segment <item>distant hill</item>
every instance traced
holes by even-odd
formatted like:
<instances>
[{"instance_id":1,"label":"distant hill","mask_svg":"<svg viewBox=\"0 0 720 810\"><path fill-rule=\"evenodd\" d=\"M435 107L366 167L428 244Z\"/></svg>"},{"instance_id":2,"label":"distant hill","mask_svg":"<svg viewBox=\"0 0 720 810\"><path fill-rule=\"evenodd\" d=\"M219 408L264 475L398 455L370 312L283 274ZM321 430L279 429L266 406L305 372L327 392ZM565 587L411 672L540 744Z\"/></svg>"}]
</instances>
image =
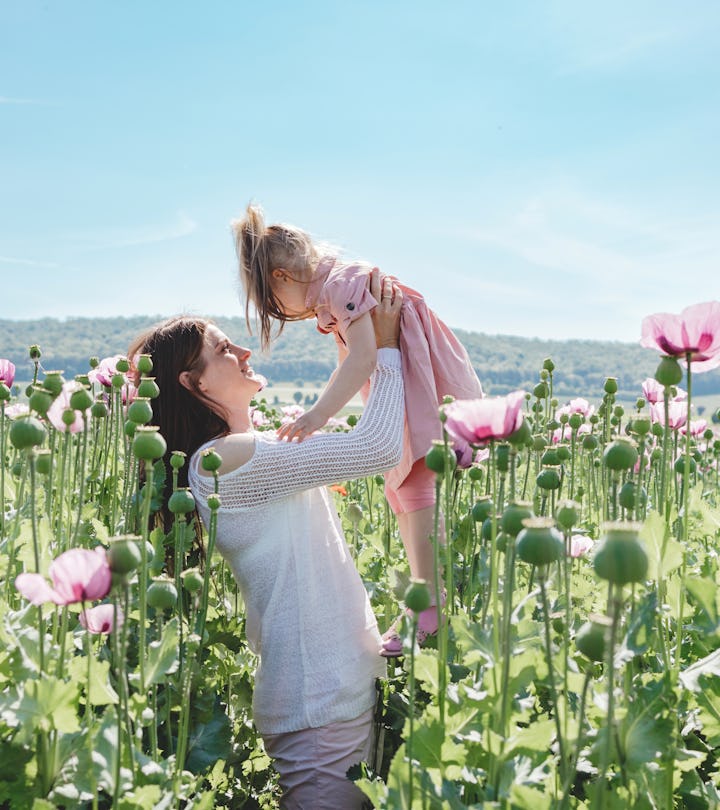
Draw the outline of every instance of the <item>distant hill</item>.
<instances>
[{"instance_id":1,"label":"distant hill","mask_svg":"<svg viewBox=\"0 0 720 810\"><path fill-rule=\"evenodd\" d=\"M602 395L605 378L612 375L618 379L619 397L633 401L640 393L641 381L654 373L658 358L656 354L635 344L607 341L553 341L501 335L493 335L457 330L458 335L466 347L487 394L503 394L516 389L531 390L537 382L544 359L550 357L556 366L554 374L555 393L560 400L581 395L597 401ZM87 371L89 358L125 353L134 336L162 318L135 316L127 318L83 318L24 320L0 320L0 356L16 363L18 380L30 379L32 366L28 358L29 345L39 344L43 369L63 369L67 379ZM333 339L317 332L312 321L288 324L269 355L258 357L255 365L272 381L325 381L335 366L336 352ZM215 320L224 331L257 352L257 338L246 336L244 318L219 318ZM720 372L694 376L693 391L699 395L720 393Z\"/></svg>"}]
</instances>

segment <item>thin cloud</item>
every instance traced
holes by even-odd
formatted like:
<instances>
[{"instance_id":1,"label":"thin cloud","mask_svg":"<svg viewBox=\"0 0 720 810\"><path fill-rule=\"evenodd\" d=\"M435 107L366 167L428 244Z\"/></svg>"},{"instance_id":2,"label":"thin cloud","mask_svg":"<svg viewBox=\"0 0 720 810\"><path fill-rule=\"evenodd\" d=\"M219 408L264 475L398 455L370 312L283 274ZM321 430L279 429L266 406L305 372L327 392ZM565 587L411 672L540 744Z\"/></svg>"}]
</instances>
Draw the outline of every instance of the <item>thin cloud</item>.
<instances>
[{"instance_id":1,"label":"thin cloud","mask_svg":"<svg viewBox=\"0 0 720 810\"><path fill-rule=\"evenodd\" d=\"M197 230L197 222L183 212L179 212L175 221L166 224L141 226L124 228L108 228L85 233L69 233L64 236L68 241L78 243L81 249L91 251L124 248L166 242L186 237Z\"/></svg>"},{"instance_id":2,"label":"thin cloud","mask_svg":"<svg viewBox=\"0 0 720 810\"><path fill-rule=\"evenodd\" d=\"M57 268L59 265L53 262L46 262L29 259L14 257L0 256L0 263L4 264L25 266L29 267L46 268Z\"/></svg>"}]
</instances>

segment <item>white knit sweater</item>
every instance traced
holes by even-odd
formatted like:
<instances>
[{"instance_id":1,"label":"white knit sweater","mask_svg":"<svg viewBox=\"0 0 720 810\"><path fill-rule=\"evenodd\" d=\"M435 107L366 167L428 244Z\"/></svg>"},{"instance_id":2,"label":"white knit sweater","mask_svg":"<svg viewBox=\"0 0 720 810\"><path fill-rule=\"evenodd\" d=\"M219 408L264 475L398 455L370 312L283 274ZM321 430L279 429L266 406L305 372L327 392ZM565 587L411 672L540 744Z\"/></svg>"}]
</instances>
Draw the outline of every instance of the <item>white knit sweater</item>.
<instances>
[{"instance_id":1,"label":"white knit sweater","mask_svg":"<svg viewBox=\"0 0 720 810\"><path fill-rule=\"evenodd\" d=\"M398 463L401 454L404 416L402 375L399 350L381 349L366 409L356 428L348 433L317 434L297 444L278 441L274 434L256 433L254 454L246 464L218 478L221 506L218 512L217 548L228 562L239 584L246 610L246 633L250 647L259 657L253 702L255 724L261 734L276 734L355 718L373 706L375 677L385 675L385 662L379 655L380 637L366 592L346 544L332 498L325 485L390 469ZM207 496L213 492L213 480L198 473L200 447L189 463L189 483L204 522L208 524Z\"/></svg>"}]
</instances>

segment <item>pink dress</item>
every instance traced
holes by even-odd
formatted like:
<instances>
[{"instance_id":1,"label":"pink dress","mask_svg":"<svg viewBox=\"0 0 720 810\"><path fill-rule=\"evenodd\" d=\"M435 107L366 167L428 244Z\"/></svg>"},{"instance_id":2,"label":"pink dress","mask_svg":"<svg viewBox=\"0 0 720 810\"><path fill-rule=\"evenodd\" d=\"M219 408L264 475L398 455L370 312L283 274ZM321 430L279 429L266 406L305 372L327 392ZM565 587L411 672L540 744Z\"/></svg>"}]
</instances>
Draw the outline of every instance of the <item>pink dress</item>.
<instances>
[{"instance_id":1,"label":"pink dress","mask_svg":"<svg viewBox=\"0 0 720 810\"><path fill-rule=\"evenodd\" d=\"M400 340L406 409L402 458L398 466L386 473L386 485L396 490L408 475L415 461L424 458L433 440L443 438L438 410L444 395L451 395L459 400L483 397L481 384L473 368L466 350L450 329L427 305L421 294L399 283L403 293ZM345 343L346 331L350 323L371 310L377 303L369 291L369 276L372 266L365 264L345 264L332 257L321 259L308 290L307 307L314 306L319 332L334 334L339 343Z\"/></svg>"}]
</instances>

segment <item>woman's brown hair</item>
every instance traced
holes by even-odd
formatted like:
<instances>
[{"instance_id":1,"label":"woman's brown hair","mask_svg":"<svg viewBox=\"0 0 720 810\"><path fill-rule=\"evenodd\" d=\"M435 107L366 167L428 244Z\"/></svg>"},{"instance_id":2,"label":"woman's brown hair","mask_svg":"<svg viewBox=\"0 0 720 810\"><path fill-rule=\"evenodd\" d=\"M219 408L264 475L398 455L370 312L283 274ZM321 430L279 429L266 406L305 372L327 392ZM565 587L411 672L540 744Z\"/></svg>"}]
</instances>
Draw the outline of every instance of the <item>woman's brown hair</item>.
<instances>
[{"instance_id":1,"label":"woman's brown hair","mask_svg":"<svg viewBox=\"0 0 720 810\"><path fill-rule=\"evenodd\" d=\"M153 417L152 423L158 426L168 448L163 462L169 475L169 457L174 450L186 453L188 464L192 454L205 442L229 432L227 421L213 409L214 403L202 395L196 383L203 370L201 357L209 321L191 316L175 316L149 329L134 340L127 353L131 361L139 354L150 354L153 364L153 372L160 394L152 401ZM187 462L179 472L178 483L183 487L188 485ZM182 371L188 371L192 391L180 384L179 377ZM165 504L163 511L165 526L169 528L170 516Z\"/></svg>"}]
</instances>

